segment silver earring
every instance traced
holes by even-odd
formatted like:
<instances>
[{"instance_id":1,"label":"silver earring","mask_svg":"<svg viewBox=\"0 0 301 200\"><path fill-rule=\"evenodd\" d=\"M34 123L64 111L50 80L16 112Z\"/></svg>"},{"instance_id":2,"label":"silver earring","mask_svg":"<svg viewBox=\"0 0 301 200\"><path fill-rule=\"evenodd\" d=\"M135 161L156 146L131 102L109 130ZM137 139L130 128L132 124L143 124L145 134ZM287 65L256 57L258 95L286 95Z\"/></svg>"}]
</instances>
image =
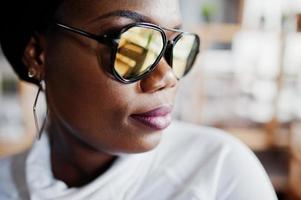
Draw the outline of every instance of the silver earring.
<instances>
[{"instance_id":1,"label":"silver earring","mask_svg":"<svg viewBox=\"0 0 301 200\"><path fill-rule=\"evenodd\" d=\"M29 68L28 75L29 78L33 78L37 75L37 71L33 68Z\"/></svg>"},{"instance_id":2,"label":"silver earring","mask_svg":"<svg viewBox=\"0 0 301 200\"><path fill-rule=\"evenodd\" d=\"M39 88L37 93L36 96L33 107L33 112L35 123L37 134L37 139L40 139L43 131L44 131L45 126L47 119L48 113L48 109L47 109L45 118L43 120L41 128L39 125L37 113L37 103L41 92L45 91L45 82L43 81L41 81L39 85Z\"/></svg>"}]
</instances>

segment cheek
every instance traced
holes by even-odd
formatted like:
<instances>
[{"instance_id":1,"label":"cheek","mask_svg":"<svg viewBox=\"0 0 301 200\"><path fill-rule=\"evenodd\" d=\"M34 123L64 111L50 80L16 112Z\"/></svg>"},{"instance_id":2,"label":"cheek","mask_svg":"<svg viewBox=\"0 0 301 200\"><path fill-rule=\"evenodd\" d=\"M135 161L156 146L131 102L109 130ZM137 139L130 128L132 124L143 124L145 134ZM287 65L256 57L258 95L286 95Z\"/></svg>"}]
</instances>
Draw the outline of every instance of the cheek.
<instances>
[{"instance_id":1,"label":"cheek","mask_svg":"<svg viewBox=\"0 0 301 200\"><path fill-rule=\"evenodd\" d=\"M128 112L129 103L135 94L135 90L134 85L123 85L109 78L99 65L96 53L86 52L82 48L74 46L65 43L64 47L57 46L54 52L50 47L48 57L54 59L48 59L46 69L46 77L48 104L55 113L75 129L80 132L84 132L95 133L105 129L109 129L112 122L121 122Z\"/></svg>"}]
</instances>

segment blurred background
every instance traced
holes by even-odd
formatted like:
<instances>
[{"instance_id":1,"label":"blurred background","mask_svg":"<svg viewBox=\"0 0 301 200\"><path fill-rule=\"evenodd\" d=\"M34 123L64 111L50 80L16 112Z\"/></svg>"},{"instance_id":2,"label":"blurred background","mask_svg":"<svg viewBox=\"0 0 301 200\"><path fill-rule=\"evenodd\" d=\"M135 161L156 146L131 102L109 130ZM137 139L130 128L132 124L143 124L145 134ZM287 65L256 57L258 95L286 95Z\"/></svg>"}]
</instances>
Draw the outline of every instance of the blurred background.
<instances>
[{"instance_id":1,"label":"blurred background","mask_svg":"<svg viewBox=\"0 0 301 200\"><path fill-rule=\"evenodd\" d=\"M202 50L193 70L182 82L179 93L174 117L177 119L202 125L218 127L227 131L247 144L256 154L263 164L268 173L280 199L287 200L301 200L301 0L181 0L181 6L186 30L194 31L200 35L202 42ZM8 156L23 151L30 146L35 137L35 129L32 111L32 107L37 88L31 85L19 82L0 52L0 157Z\"/></svg>"}]
</instances>

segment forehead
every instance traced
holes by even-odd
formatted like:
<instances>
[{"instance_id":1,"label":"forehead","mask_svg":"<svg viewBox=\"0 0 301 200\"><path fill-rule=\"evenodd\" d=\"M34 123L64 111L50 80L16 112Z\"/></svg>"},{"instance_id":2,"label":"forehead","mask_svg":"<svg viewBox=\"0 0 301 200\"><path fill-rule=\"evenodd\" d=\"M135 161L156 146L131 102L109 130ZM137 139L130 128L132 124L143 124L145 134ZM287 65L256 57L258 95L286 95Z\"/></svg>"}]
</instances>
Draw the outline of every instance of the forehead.
<instances>
[{"instance_id":1,"label":"forehead","mask_svg":"<svg viewBox=\"0 0 301 200\"><path fill-rule=\"evenodd\" d=\"M177 25L181 23L181 18L178 0L65 0L58 10L58 18L64 18L64 21L73 22L85 23L86 21L90 21L96 18L101 15L119 10L127 10L134 11L138 13L146 16L152 20L152 23L167 27L171 27Z\"/></svg>"}]
</instances>

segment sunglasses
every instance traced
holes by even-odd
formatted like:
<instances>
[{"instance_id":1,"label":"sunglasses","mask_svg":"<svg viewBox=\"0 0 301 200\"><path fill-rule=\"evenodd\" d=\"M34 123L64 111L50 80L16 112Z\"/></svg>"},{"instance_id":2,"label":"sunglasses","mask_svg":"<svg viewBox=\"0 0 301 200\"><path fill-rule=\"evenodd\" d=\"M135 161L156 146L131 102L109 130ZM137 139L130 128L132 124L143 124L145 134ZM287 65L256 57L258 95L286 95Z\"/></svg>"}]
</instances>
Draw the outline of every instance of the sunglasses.
<instances>
[{"instance_id":1,"label":"sunglasses","mask_svg":"<svg viewBox=\"0 0 301 200\"><path fill-rule=\"evenodd\" d=\"M125 26L116 34L110 34L98 35L92 34L74 27L68 26L58 22L54 24L59 27L72 32L95 40L100 43L110 47L111 53L108 59L100 55L100 60L109 59L110 72L116 80L126 84L135 82L142 79L153 71L163 56L173 71L178 80L190 71L199 52L200 42L198 35L191 33L185 32L175 29L169 29L148 23L136 23ZM170 31L180 33L172 40L168 40L165 31Z\"/></svg>"}]
</instances>

